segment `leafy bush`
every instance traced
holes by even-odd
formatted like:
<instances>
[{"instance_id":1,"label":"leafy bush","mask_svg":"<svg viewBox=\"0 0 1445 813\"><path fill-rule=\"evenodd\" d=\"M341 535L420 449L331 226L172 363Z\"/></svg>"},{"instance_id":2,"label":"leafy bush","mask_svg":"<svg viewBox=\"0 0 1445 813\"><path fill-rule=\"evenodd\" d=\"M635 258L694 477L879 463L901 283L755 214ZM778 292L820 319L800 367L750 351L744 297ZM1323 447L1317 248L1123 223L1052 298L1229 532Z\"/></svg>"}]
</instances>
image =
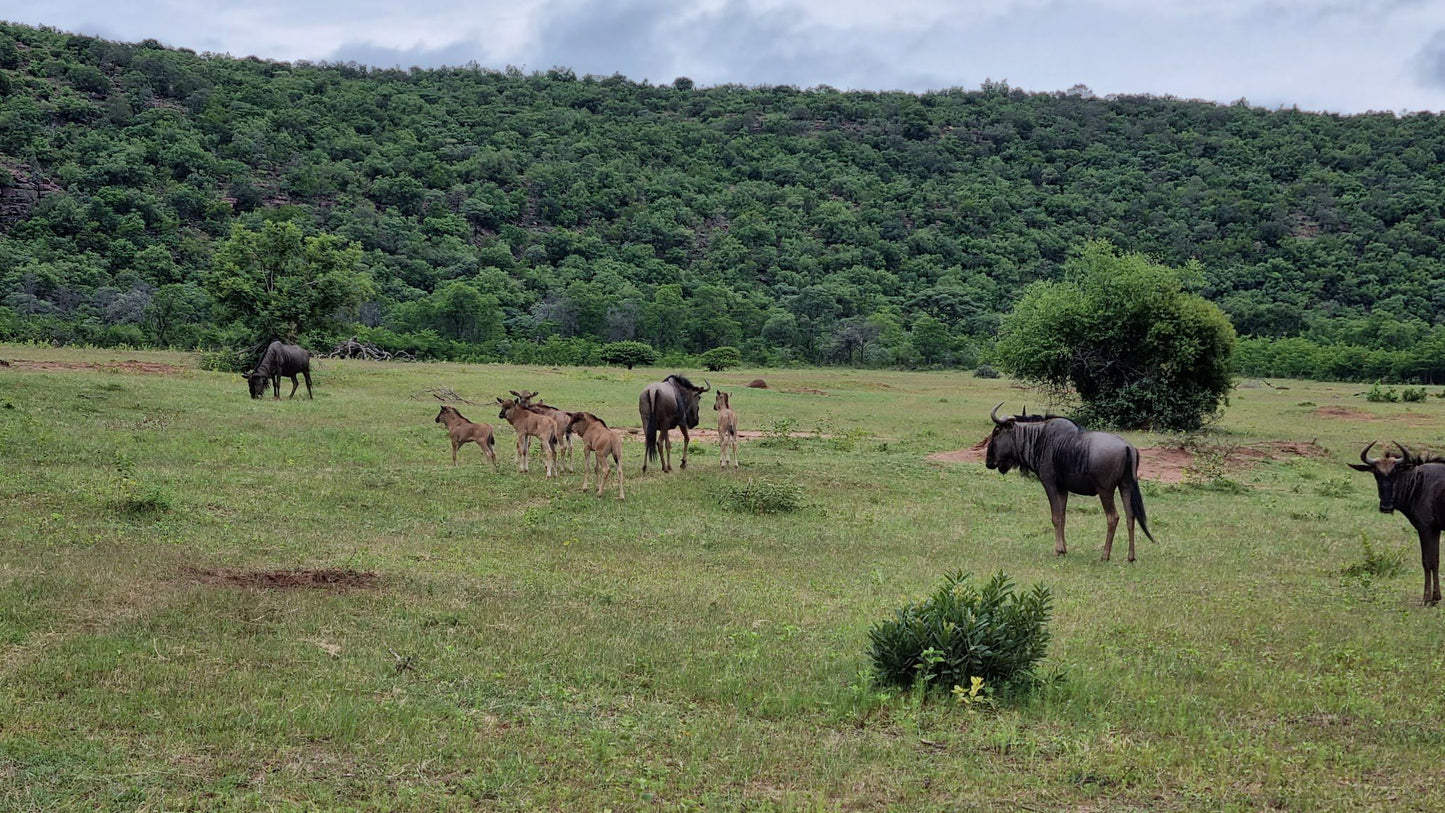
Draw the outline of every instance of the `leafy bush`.
<instances>
[{"instance_id":1,"label":"leafy bush","mask_svg":"<svg viewBox=\"0 0 1445 813\"><path fill-rule=\"evenodd\" d=\"M621 341L609 343L603 346L601 352L601 357L603 361L609 364L625 366L629 370L637 365L648 366L652 365L656 362L657 354L653 347L647 343L635 341Z\"/></svg>"},{"instance_id":2,"label":"leafy bush","mask_svg":"<svg viewBox=\"0 0 1445 813\"><path fill-rule=\"evenodd\" d=\"M979 365L974 372L975 377L983 379L996 379L1001 377L1000 373L997 369L987 363Z\"/></svg>"},{"instance_id":3,"label":"leafy bush","mask_svg":"<svg viewBox=\"0 0 1445 813\"><path fill-rule=\"evenodd\" d=\"M1392 552L1376 549L1362 533L1361 538L1361 554L1360 559L1341 568L1340 575L1350 578L1369 580L1380 578L1389 578L1399 575L1403 569L1403 553L1399 551Z\"/></svg>"},{"instance_id":4,"label":"leafy bush","mask_svg":"<svg viewBox=\"0 0 1445 813\"><path fill-rule=\"evenodd\" d=\"M728 346L720 346L712 349L702 354L701 359L703 364L708 371L719 372L742 365L742 357L740 352L736 347Z\"/></svg>"},{"instance_id":5,"label":"leafy bush","mask_svg":"<svg viewBox=\"0 0 1445 813\"><path fill-rule=\"evenodd\" d=\"M1136 429L1194 431L1220 410L1232 385L1235 330L1219 307L1186 289L1187 277L1199 276L1193 265L1182 272L1153 262L1141 254L1122 253L1105 241L1090 242L1066 264L1066 279L1032 284L1002 323L996 352L1004 370L1013 376L1048 388L1059 395L1075 395L1081 404L1076 414L1082 423Z\"/></svg>"},{"instance_id":6,"label":"leafy bush","mask_svg":"<svg viewBox=\"0 0 1445 813\"><path fill-rule=\"evenodd\" d=\"M997 573L980 589L973 587L970 575L960 571L947 575L932 596L897 609L894 619L877 624L868 632L875 679L881 684L910 687L921 683L926 691L950 691L956 686L971 687L973 677L982 678L984 684L1002 691L1025 691L1037 682L1036 666L1045 655L1050 636L1047 626L1052 612L1052 593L1041 584L1026 592L1017 592L1012 581L1002 572Z\"/></svg>"},{"instance_id":7,"label":"leafy bush","mask_svg":"<svg viewBox=\"0 0 1445 813\"><path fill-rule=\"evenodd\" d=\"M764 478L750 479L745 484L725 484L720 500L723 506L743 513L764 514L790 513L799 509L802 505L802 489L793 483L775 481Z\"/></svg>"},{"instance_id":8,"label":"leafy bush","mask_svg":"<svg viewBox=\"0 0 1445 813\"><path fill-rule=\"evenodd\" d=\"M212 371L232 373L244 373L250 370L253 365L248 353L226 349L201 353L199 364L200 369Z\"/></svg>"},{"instance_id":9,"label":"leafy bush","mask_svg":"<svg viewBox=\"0 0 1445 813\"><path fill-rule=\"evenodd\" d=\"M1392 403L1397 402L1400 398L1398 391L1393 387L1386 388L1377 380L1365 394L1366 400L1372 402L1385 402Z\"/></svg>"},{"instance_id":10,"label":"leafy bush","mask_svg":"<svg viewBox=\"0 0 1445 813\"><path fill-rule=\"evenodd\" d=\"M801 447L801 440L793 434L797 427L797 421L789 418L782 418L774 420L767 428L762 430L762 438L758 441L758 445L777 448L796 449Z\"/></svg>"},{"instance_id":11,"label":"leafy bush","mask_svg":"<svg viewBox=\"0 0 1445 813\"><path fill-rule=\"evenodd\" d=\"M1400 400L1404 402L1424 402L1428 396L1427 390L1423 387L1414 388L1406 387L1401 390L1400 396Z\"/></svg>"}]
</instances>

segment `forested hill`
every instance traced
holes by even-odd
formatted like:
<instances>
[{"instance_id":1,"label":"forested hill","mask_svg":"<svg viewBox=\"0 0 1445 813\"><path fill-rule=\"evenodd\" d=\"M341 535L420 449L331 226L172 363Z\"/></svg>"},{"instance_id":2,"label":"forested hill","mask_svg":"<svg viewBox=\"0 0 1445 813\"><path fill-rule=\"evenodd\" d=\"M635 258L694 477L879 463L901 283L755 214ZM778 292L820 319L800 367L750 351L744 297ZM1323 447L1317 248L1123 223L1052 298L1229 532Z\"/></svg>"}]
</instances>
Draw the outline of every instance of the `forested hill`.
<instances>
[{"instance_id":1,"label":"forested hill","mask_svg":"<svg viewBox=\"0 0 1445 813\"><path fill-rule=\"evenodd\" d=\"M1093 98L1088 92L1030 94L999 84L919 95L773 87L694 87L686 78L659 85L555 70L530 74L474 68L404 71L238 59L0 24L0 337L98 342L204 344L226 330L211 324L202 279L215 246L238 224L283 220L359 243L377 290L357 315L375 337L435 354L517 357L542 347L584 355L599 342L636 337L667 353L736 345L755 360L970 364L1024 284L1055 275L1072 248L1097 237L1176 265L1198 259L1200 289L1229 312L1241 334L1387 347L1416 346L1445 314L1445 126L1436 114L1335 116L1148 97Z\"/></svg>"}]
</instances>

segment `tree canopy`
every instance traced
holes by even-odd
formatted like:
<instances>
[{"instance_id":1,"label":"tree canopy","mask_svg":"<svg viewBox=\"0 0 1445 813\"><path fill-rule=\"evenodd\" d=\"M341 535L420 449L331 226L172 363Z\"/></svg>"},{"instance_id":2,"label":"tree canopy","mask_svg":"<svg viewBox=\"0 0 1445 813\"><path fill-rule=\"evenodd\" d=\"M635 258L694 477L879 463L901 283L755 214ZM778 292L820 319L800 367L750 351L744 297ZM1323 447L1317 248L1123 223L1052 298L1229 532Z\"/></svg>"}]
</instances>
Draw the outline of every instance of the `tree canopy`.
<instances>
[{"instance_id":1,"label":"tree canopy","mask_svg":"<svg viewBox=\"0 0 1445 813\"><path fill-rule=\"evenodd\" d=\"M734 345L748 362L972 366L987 358L1000 320L1030 282L1057 278L1070 250L1097 238L1175 267L1199 261L1199 293L1221 306L1251 343L1243 362L1295 370L1300 353L1271 351L1280 338L1309 345L1310 369L1343 367L1366 356L1399 376L1430 367L1423 350L1445 317L1445 124L1435 113L1341 116L1154 97L1024 92L1001 83L920 94L639 82L556 70L376 70L353 64L281 63L113 41L0 23L0 338L99 343L211 344L225 338L227 305L194 298L238 224L254 234L275 221L360 246L356 267L377 283L354 311L359 335L431 357L594 361L607 341L644 341L666 359Z\"/></svg>"},{"instance_id":2,"label":"tree canopy","mask_svg":"<svg viewBox=\"0 0 1445 813\"><path fill-rule=\"evenodd\" d=\"M1232 385L1235 330L1218 306L1185 289L1186 279L1199 276L1197 266L1177 271L1136 254L1121 253L1105 242L1092 242L1066 264L1064 280L1035 283L1004 319L996 353L1008 373L1077 399L1081 422L1133 429L1148 428L1178 431L1195 430L1222 406Z\"/></svg>"}]
</instances>

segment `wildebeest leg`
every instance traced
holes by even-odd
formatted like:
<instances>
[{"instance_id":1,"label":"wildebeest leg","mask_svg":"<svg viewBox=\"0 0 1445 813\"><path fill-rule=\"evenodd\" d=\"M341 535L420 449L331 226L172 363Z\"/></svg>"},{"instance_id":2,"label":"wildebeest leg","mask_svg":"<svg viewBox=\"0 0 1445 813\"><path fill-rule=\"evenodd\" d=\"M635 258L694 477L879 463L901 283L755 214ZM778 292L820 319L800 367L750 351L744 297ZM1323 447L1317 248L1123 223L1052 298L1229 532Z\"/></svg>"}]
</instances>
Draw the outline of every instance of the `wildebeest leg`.
<instances>
[{"instance_id":1,"label":"wildebeest leg","mask_svg":"<svg viewBox=\"0 0 1445 813\"><path fill-rule=\"evenodd\" d=\"M582 486L582 490L584 493L588 490L589 484L589 477L592 473L592 471L587 465L587 456L584 448L584 455L583 472L584 476Z\"/></svg>"},{"instance_id":2,"label":"wildebeest leg","mask_svg":"<svg viewBox=\"0 0 1445 813\"><path fill-rule=\"evenodd\" d=\"M1441 600L1438 569L1439 561L1439 545L1440 531L1431 529L1420 531L1422 567L1424 574L1424 588L1422 601L1426 605L1432 605Z\"/></svg>"},{"instance_id":3,"label":"wildebeest leg","mask_svg":"<svg viewBox=\"0 0 1445 813\"><path fill-rule=\"evenodd\" d=\"M662 434L661 447L660 449L663 466L662 467L665 474L671 472L670 457L670 429Z\"/></svg>"},{"instance_id":4,"label":"wildebeest leg","mask_svg":"<svg viewBox=\"0 0 1445 813\"><path fill-rule=\"evenodd\" d=\"M527 444L528 436L522 434L518 434L516 441L515 461L519 472L527 472Z\"/></svg>"},{"instance_id":5,"label":"wildebeest leg","mask_svg":"<svg viewBox=\"0 0 1445 813\"><path fill-rule=\"evenodd\" d=\"M1127 562L1132 563L1136 561L1135 550L1135 519L1129 493L1125 490L1128 486L1120 485L1119 490L1119 495L1121 499L1128 534L1129 546Z\"/></svg>"},{"instance_id":6,"label":"wildebeest leg","mask_svg":"<svg viewBox=\"0 0 1445 813\"><path fill-rule=\"evenodd\" d=\"M452 442L453 461L454 467L458 462L458 449L461 444L454 440Z\"/></svg>"},{"instance_id":7,"label":"wildebeest leg","mask_svg":"<svg viewBox=\"0 0 1445 813\"><path fill-rule=\"evenodd\" d=\"M1068 497L1068 491L1046 491L1051 506L1051 520L1054 527L1056 540L1055 554L1060 556L1066 555L1067 551L1064 532L1066 509Z\"/></svg>"},{"instance_id":8,"label":"wildebeest leg","mask_svg":"<svg viewBox=\"0 0 1445 813\"><path fill-rule=\"evenodd\" d=\"M308 396L308 400L314 400L312 392L312 383L309 371L309 369L303 369L301 373L304 378L307 388Z\"/></svg>"},{"instance_id":9,"label":"wildebeest leg","mask_svg":"<svg viewBox=\"0 0 1445 813\"><path fill-rule=\"evenodd\" d=\"M1113 542L1119 518L1114 499L1114 490L1111 488L1105 491L1100 491L1100 498L1106 517L1106 538L1101 559L1106 562L1110 559ZM1129 558L1132 562L1132 550Z\"/></svg>"},{"instance_id":10,"label":"wildebeest leg","mask_svg":"<svg viewBox=\"0 0 1445 813\"><path fill-rule=\"evenodd\" d=\"M618 455L616 459L616 466L618 471L619 491L619 499L625 501L625 488L623 470L623 466L621 462L620 455Z\"/></svg>"},{"instance_id":11,"label":"wildebeest leg","mask_svg":"<svg viewBox=\"0 0 1445 813\"><path fill-rule=\"evenodd\" d=\"M293 387L288 398L293 399L296 392L299 387L299 381L297 375L293 373L290 377L293 384ZM308 392L309 390L309 381L308 383Z\"/></svg>"},{"instance_id":12,"label":"wildebeest leg","mask_svg":"<svg viewBox=\"0 0 1445 813\"><path fill-rule=\"evenodd\" d=\"M610 474L610 462L601 453L597 453L594 458L598 472L598 482L597 495L600 499L603 496L606 482Z\"/></svg>"},{"instance_id":13,"label":"wildebeest leg","mask_svg":"<svg viewBox=\"0 0 1445 813\"><path fill-rule=\"evenodd\" d=\"M280 387L281 377L280 373L277 373L272 376L273 394L273 400L280 400Z\"/></svg>"},{"instance_id":14,"label":"wildebeest leg","mask_svg":"<svg viewBox=\"0 0 1445 813\"><path fill-rule=\"evenodd\" d=\"M685 424L679 427L683 438L683 448L681 464L681 468L685 469L687 464L688 449L690 442L689 431Z\"/></svg>"}]
</instances>

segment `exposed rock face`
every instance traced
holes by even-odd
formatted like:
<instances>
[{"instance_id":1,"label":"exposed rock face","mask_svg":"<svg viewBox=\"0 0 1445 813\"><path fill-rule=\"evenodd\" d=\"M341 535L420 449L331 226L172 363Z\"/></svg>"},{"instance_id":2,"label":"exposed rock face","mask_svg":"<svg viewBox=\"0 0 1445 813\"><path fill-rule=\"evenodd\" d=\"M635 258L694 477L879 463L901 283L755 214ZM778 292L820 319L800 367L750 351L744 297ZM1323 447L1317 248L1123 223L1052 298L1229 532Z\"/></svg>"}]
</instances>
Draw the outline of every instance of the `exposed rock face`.
<instances>
[{"instance_id":1,"label":"exposed rock face","mask_svg":"<svg viewBox=\"0 0 1445 813\"><path fill-rule=\"evenodd\" d=\"M9 177L0 176L0 232L7 231L17 223L27 220L33 208L43 195L61 191L59 187L49 182L33 178L27 171L18 168L0 166L0 172Z\"/></svg>"}]
</instances>

